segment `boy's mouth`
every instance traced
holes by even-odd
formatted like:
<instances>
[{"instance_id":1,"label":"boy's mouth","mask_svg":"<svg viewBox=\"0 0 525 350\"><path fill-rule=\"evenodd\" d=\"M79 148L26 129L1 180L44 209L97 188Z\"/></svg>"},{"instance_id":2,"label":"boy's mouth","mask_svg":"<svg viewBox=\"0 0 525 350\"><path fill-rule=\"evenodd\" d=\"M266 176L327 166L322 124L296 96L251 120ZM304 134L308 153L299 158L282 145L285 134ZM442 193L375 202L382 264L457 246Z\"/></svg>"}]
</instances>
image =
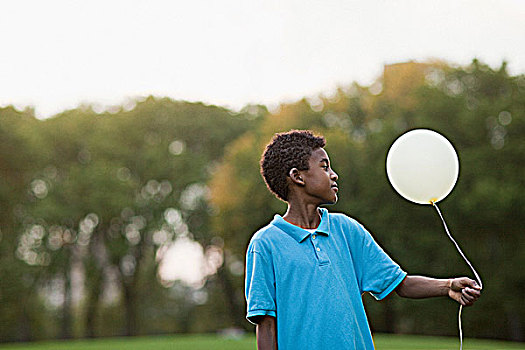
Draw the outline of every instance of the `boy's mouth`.
<instances>
[{"instance_id":1,"label":"boy's mouth","mask_svg":"<svg viewBox=\"0 0 525 350\"><path fill-rule=\"evenodd\" d=\"M333 184L331 187L333 190L337 192L338 190L338 185L337 184Z\"/></svg>"}]
</instances>

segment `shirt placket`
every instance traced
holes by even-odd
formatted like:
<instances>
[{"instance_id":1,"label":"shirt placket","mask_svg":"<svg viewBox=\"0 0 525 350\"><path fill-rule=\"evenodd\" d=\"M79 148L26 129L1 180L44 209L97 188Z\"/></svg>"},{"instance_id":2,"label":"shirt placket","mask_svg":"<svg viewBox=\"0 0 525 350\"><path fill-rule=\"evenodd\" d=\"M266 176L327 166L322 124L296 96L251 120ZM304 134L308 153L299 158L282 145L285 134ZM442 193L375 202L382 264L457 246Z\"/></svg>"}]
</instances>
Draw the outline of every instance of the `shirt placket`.
<instances>
[{"instance_id":1,"label":"shirt placket","mask_svg":"<svg viewBox=\"0 0 525 350\"><path fill-rule=\"evenodd\" d=\"M329 264L329 260L325 250L324 243L324 239L316 233L313 233L310 237L310 239L314 248L314 251L316 255L316 257L319 263L319 265L324 265Z\"/></svg>"}]
</instances>

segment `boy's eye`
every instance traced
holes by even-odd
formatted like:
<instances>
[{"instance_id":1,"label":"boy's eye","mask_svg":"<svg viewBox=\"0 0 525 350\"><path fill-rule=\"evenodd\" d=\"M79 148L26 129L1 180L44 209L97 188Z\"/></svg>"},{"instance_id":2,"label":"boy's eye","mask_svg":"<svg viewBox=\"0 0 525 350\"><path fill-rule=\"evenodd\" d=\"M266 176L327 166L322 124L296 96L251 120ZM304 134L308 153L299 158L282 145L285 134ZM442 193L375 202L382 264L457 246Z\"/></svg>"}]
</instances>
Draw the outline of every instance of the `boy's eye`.
<instances>
[{"instance_id":1,"label":"boy's eye","mask_svg":"<svg viewBox=\"0 0 525 350\"><path fill-rule=\"evenodd\" d=\"M321 167L323 168L327 171L329 168L329 166L325 165Z\"/></svg>"}]
</instances>

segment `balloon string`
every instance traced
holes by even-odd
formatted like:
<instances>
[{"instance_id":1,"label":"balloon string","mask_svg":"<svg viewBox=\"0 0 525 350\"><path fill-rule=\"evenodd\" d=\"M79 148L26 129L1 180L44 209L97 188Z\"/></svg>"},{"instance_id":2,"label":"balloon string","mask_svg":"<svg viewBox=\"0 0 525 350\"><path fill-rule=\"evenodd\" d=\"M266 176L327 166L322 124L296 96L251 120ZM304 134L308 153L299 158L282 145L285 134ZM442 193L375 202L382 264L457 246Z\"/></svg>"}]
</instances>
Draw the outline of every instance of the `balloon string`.
<instances>
[{"instance_id":1,"label":"balloon string","mask_svg":"<svg viewBox=\"0 0 525 350\"><path fill-rule=\"evenodd\" d=\"M434 201L431 201L431 204L435 207L440 218L442 222L446 232L451 241L453 242L457 249L460 254L466 262L474 274L476 278L478 285L483 288L482 282L478 274L470 262L466 257L460 248L458 244L454 239L450 233L447 226L445 221L437 205ZM458 321L460 341L460 350L462 350L463 342L463 337L461 317L462 311L463 306L460 304L458 316Z\"/></svg>"},{"instance_id":2,"label":"balloon string","mask_svg":"<svg viewBox=\"0 0 525 350\"><path fill-rule=\"evenodd\" d=\"M463 342L462 322L461 318L463 305L460 305L458 315L458 325L459 329L460 345L460 350L462 350Z\"/></svg>"},{"instance_id":3,"label":"balloon string","mask_svg":"<svg viewBox=\"0 0 525 350\"><path fill-rule=\"evenodd\" d=\"M441 219L444 226L446 232L451 241L453 242L456 247L458 251L466 262L474 274L476 278L477 282L480 287L480 288L484 288L481 280L478 274L470 262L466 257L460 248L458 244L451 235L449 231L445 221L436 203L435 202L431 202L432 204L436 209Z\"/></svg>"}]
</instances>

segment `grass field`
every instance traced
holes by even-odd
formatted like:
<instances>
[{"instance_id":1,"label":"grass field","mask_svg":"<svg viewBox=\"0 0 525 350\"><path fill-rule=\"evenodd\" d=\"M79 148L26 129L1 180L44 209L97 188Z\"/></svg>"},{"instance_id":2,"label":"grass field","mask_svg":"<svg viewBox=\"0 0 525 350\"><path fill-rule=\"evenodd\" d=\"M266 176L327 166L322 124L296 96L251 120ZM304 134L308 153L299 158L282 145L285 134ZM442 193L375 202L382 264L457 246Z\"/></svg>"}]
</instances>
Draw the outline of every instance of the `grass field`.
<instances>
[{"instance_id":1,"label":"grass field","mask_svg":"<svg viewBox=\"0 0 525 350\"><path fill-rule=\"evenodd\" d=\"M15 349L20 350L93 350L97 349L126 350L207 350L211 349L226 350L255 350L255 339L251 337L245 337L241 339L227 339L211 335L185 335L183 336L168 336L106 339L45 342L18 344L8 344L0 345L1 350ZM459 349L458 339L452 338L388 335L380 334L374 337L377 350L444 349ZM465 339L463 350L482 350L525 349L525 343L518 343Z\"/></svg>"}]
</instances>

